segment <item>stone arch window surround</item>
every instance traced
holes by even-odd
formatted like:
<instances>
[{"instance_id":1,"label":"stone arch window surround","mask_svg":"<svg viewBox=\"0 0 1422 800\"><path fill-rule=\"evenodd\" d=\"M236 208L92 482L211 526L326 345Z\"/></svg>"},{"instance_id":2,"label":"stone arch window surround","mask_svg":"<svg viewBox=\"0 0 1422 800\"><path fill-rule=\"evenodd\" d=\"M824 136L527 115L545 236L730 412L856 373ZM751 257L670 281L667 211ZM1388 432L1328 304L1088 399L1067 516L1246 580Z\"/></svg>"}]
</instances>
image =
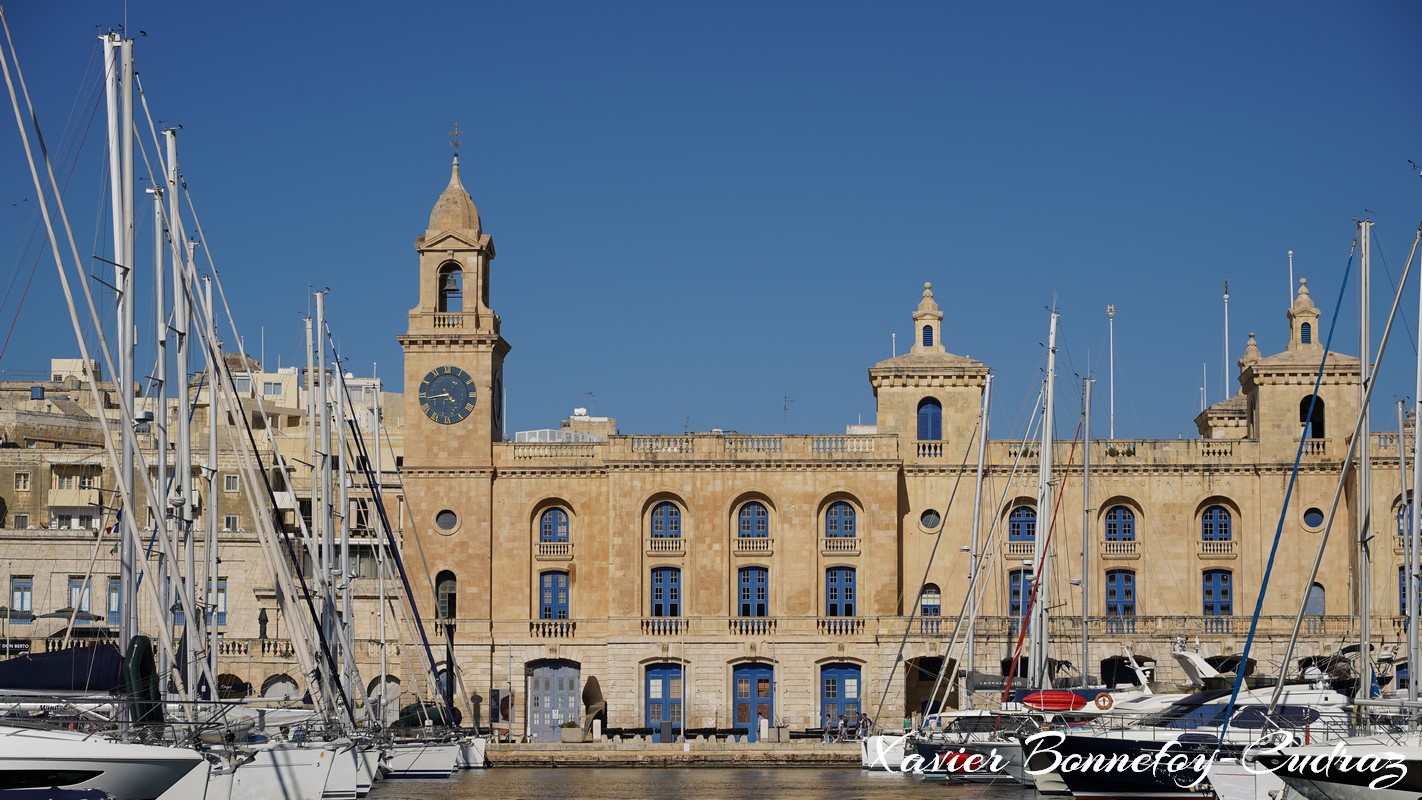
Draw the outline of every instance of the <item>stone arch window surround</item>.
<instances>
[{"instance_id":1,"label":"stone arch window surround","mask_svg":"<svg viewBox=\"0 0 1422 800\"><path fill-rule=\"evenodd\" d=\"M577 517L573 504L561 497L548 497L538 502L531 510L528 520L530 538L532 542L535 556L539 560L571 560L575 551L577 524Z\"/></svg>"}]
</instances>

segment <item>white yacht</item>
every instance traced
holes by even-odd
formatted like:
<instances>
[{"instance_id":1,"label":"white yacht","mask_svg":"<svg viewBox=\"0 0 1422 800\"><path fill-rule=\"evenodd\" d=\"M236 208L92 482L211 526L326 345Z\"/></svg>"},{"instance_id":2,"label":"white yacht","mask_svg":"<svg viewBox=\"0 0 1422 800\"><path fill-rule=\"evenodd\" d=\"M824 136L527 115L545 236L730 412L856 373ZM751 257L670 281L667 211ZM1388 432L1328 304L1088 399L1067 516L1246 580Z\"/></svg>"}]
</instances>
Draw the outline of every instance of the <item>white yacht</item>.
<instances>
[{"instance_id":1,"label":"white yacht","mask_svg":"<svg viewBox=\"0 0 1422 800\"><path fill-rule=\"evenodd\" d=\"M0 725L0 785L9 790L38 789L61 789L74 792L98 790L113 800L140 800L161 796L195 769L206 772L207 760L195 750L115 742L99 737L66 731L37 729Z\"/></svg>"}]
</instances>

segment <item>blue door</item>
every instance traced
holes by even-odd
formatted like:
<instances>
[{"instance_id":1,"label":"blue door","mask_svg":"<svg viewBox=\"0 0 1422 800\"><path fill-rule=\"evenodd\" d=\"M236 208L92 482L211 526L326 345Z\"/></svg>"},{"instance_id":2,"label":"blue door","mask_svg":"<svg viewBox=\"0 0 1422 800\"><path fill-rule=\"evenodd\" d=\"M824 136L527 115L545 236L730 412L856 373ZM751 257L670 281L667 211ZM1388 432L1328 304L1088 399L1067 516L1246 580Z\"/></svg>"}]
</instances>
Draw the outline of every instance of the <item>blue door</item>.
<instances>
[{"instance_id":1,"label":"blue door","mask_svg":"<svg viewBox=\"0 0 1422 800\"><path fill-rule=\"evenodd\" d=\"M744 567L738 571L739 599L739 617L768 617L768 570L763 567Z\"/></svg>"},{"instance_id":2,"label":"blue door","mask_svg":"<svg viewBox=\"0 0 1422 800\"><path fill-rule=\"evenodd\" d=\"M682 710L683 692L681 666L673 664L656 664L648 667L646 673L646 726L652 729L654 742L662 743L661 726L663 722L670 722L678 736L683 726Z\"/></svg>"},{"instance_id":3,"label":"blue door","mask_svg":"<svg viewBox=\"0 0 1422 800\"><path fill-rule=\"evenodd\" d=\"M758 740L760 720L769 720L773 725L773 668L760 664L743 664L735 667L733 671L734 703L734 727L747 729L751 743Z\"/></svg>"},{"instance_id":4,"label":"blue door","mask_svg":"<svg viewBox=\"0 0 1422 800\"><path fill-rule=\"evenodd\" d=\"M559 741L561 736L559 727L562 722L569 721L582 722L580 695L580 668L574 661L544 661L530 666L528 673L528 704L529 736L534 741Z\"/></svg>"},{"instance_id":5,"label":"blue door","mask_svg":"<svg viewBox=\"0 0 1422 800\"><path fill-rule=\"evenodd\" d=\"M852 664L832 664L824 667L821 674L821 696L822 718L824 726L833 732L838 727L841 716L846 717L846 727L857 728L860 711L860 667Z\"/></svg>"}]
</instances>

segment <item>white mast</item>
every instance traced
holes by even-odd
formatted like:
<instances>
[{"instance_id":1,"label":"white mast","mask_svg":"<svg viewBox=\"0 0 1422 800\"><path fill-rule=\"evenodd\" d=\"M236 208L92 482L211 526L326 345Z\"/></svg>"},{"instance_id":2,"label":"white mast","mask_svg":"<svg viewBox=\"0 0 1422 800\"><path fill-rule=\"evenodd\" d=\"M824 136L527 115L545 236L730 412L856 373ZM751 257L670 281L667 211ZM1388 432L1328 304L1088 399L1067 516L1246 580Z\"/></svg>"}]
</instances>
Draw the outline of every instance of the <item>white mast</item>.
<instances>
[{"instance_id":1,"label":"white mast","mask_svg":"<svg viewBox=\"0 0 1422 800\"><path fill-rule=\"evenodd\" d=\"M118 297L116 325L119 369L118 380L122 408L134 409L134 325L133 268L135 263L134 188L132 169L133 130L132 89L133 75L132 42L111 31L102 38L105 45L105 86L108 127L115 280ZM136 546L125 538L120 545L120 637L125 648L132 635L138 634L137 593L137 567L139 556ZM125 477L124 484L131 485L136 458L131 437L124 437L121 444L119 469ZM121 497L120 508L131 517L135 512L135 497Z\"/></svg>"},{"instance_id":2,"label":"white mast","mask_svg":"<svg viewBox=\"0 0 1422 800\"><path fill-rule=\"evenodd\" d=\"M388 672L386 639L385 594L385 564L384 549L391 533L385 526L383 517L376 508L375 519L379 521L379 534L376 547L379 603L378 626L380 661L380 700L375 709L378 723L384 725L384 707L386 700L386 676ZM373 469L375 480L372 490L372 500L378 504L383 484L381 453L382 447L382 433L380 395L378 382L374 397L373 427L375 443Z\"/></svg>"},{"instance_id":3,"label":"white mast","mask_svg":"<svg viewBox=\"0 0 1422 800\"><path fill-rule=\"evenodd\" d=\"M350 549L350 509L349 486L350 466L347 461L345 399L346 395L345 376L338 360L335 364L336 380L335 416L337 435L336 452L339 458L339 472L336 478L339 482L340 567L341 609L339 641L342 653L342 666L349 696L357 689L363 693L364 687L354 680L358 673L353 654L352 626L354 617L352 605Z\"/></svg>"},{"instance_id":4,"label":"white mast","mask_svg":"<svg viewBox=\"0 0 1422 800\"><path fill-rule=\"evenodd\" d=\"M316 325L317 383L319 390L316 407L319 418L318 440L321 494L320 512L320 583L329 588L334 569L334 507L332 495L331 445L329 394L327 371L325 334L326 330L324 300L326 292L316 292ZM333 639L335 610L331 593L323 590L322 633L329 643Z\"/></svg>"},{"instance_id":5,"label":"white mast","mask_svg":"<svg viewBox=\"0 0 1422 800\"><path fill-rule=\"evenodd\" d=\"M1413 410L1414 415L1413 472L1410 497L1404 492L1404 501L1409 503L1409 523L1407 531L1406 562L1404 566L1408 595L1407 620L1407 654L1409 677L1408 697L1412 702L1419 699L1418 680L1419 670L1422 660L1419 656L1419 604L1417 594L1420 550L1422 546L1418 533L1422 520L1422 471L1419 467L1422 463L1422 351L1418 353ZM1422 288L1419 292L1419 333L1422 333ZM1399 449L1405 439L1401 425L1399 431Z\"/></svg>"},{"instance_id":6,"label":"white mast","mask_svg":"<svg viewBox=\"0 0 1422 800\"><path fill-rule=\"evenodd\" d=\"M1372 223L1369 219L1358 222L1360 246L1360 310L1359 327L1361 370L1359 392L1362 419L1358 435L1361 448L1358 465L1358 566L1359 652L1358 680L1355 697L1365 700L1370 698L1373 675L1370 647L1371 581L1370 531L1371 517L1370 415L1367 407L1368 387L1372 380L1372 363L1369 332L1370 264L1370 239ZM1366 709L1360 709L1360 713L1367 715Z\"/></svg>"},{"instance_id":7,"label":"white mast","mask_svg":"<svg viewBox=\"0 0 1422 800\"><path fill-rule=\"evenodd\" d=\"M217 337L215 309L211 276L204 276L204 285L208 324L208 350L213 354L214 362L209 370L208 455L207 497L204 552L206 559L206 606L208 610L207 647L210 674L217 677L218 619L220 597L218 593L218 547L219 543L218 522L219 473L217 400L219 385L219 372L215 360L221 358L221 344ZM212 699L219 697L219 687L212 686Z\"/></svg>"},{"instance_id":8,"label":"white mast","mask_svg":"<svg viewBox=\"0 0 1422 800\"><path fill-rule=\"evenodd\" d=\"M972 525L970 533L970 551L968 581L968 601L967 618L969 622L965 638L966 656L966 674L971 675L975 668L975 655L974 622L976 618L976 583L979 566L979 537L982 491L985 467L985 457L989 439L991 391L993 377L990 372L985 378L979 428L980 434L977 468L977 476L974 500Z\"/></svg>"},{"instance_id":9,"label":"white mast","mask_svg":"<svg viewBox=\"0 0 1422 800\"><path fill-rule=\"evenodd\" d=\"M1083 424L1085 445L1083 451L1083 508L1081 594L1082 598L1081 613L1081 663L1080 670L1083 689L1087 686L1089 666L1089 642L1088 619L1091 599L1090 588L1091 563L1092 509L1090 498L1090 457L1091 449L1090 426L1090 407L1092 378L1085 378L1083 382Z\"/></svg>"},{"instance_id":10,"label":"white mast","mask_svg":"<svg viewBox=\"0 0 1422 800\"><path fill-rule=\"evenodd\" d=\"M1044 418L1042 434L1037 502L1037 523L1034 539L1034 562L1032 585L1031 643L1029 654L1029 667L1032 671L1032 687L1049 688L1051 675L1048 659L1047 611L1049 604L1049 562L1046 541L1049 531L1052 502L1051 474L1053 457L1054 389L1058 312L1052 311L1050 320L1047 369L1044 393Z\"/></svg>"},{"instance_id":11,"label":"white mast","mask_svg":"<svg viewBox=\"0 0 1422 800\"><path fill-rule=\"evenodd\" d=\"M1114 430L1114 324L1115 308L1114 304L1108 304L1107 308L1108 320L1109 364L1108 386L1109 404L1109 420L1108 435L1113 441L1115 437Z\"/></svg>"},{"instance_id":12,"label":"white mast","mask_svg":"<svg viewBox=\"0 0 1422 800\"><path fill-rule=\"evenodd\" d=\"M1229 302L1228 281L1225 279L1223 297L1224 319L1224 360L1222 366L1222 400L1228 400L1230 395L1229 382L1230 352L1229 325Z\"/></svg>"},{"instance_id":13,"label":"white mast","mask_svg":"<svg viewBox=\"0 0 1422 800\"><path fill-rule=\"evenodd\" d=\"M191 698L196 690L198 643L202 636L203 626L200 616L192 612L194 605L194 580L196 573L194 532L191 431L192 396L190 389L190 343L189 328L191 313L184 264L174 261L174 331L178 343L177 364L179 369L178 448L174 471L175 499L185 569L178 584L184 600L185 638L185 678L186 692ZM193 243L186 241L187 269L192 269ZM196 709L189 707L190 718L195 719Z\"/></svg>"}]
</instances>

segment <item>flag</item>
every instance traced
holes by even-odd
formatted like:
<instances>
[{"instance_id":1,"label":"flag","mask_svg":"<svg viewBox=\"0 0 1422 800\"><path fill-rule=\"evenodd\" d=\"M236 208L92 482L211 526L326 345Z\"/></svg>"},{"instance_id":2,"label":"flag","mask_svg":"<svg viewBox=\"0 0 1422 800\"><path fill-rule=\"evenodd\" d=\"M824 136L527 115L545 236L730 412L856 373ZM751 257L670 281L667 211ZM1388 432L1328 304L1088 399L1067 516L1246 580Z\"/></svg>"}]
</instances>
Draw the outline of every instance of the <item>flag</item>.
<instances>
[{"instance_id":1,"label":"flag","mask_svg":"<svg viewBox=\"0 0 1422 800\"><path fill-rule=\"evenodd\" d=\"M123 510L121 506L117 512L115 518L114 523L104 530L106 535L112 534L117 535L122 521ZM119 549L119 544L117 541L110 551L110 555L116 554Z\"/></svg>"}]
</instances>

